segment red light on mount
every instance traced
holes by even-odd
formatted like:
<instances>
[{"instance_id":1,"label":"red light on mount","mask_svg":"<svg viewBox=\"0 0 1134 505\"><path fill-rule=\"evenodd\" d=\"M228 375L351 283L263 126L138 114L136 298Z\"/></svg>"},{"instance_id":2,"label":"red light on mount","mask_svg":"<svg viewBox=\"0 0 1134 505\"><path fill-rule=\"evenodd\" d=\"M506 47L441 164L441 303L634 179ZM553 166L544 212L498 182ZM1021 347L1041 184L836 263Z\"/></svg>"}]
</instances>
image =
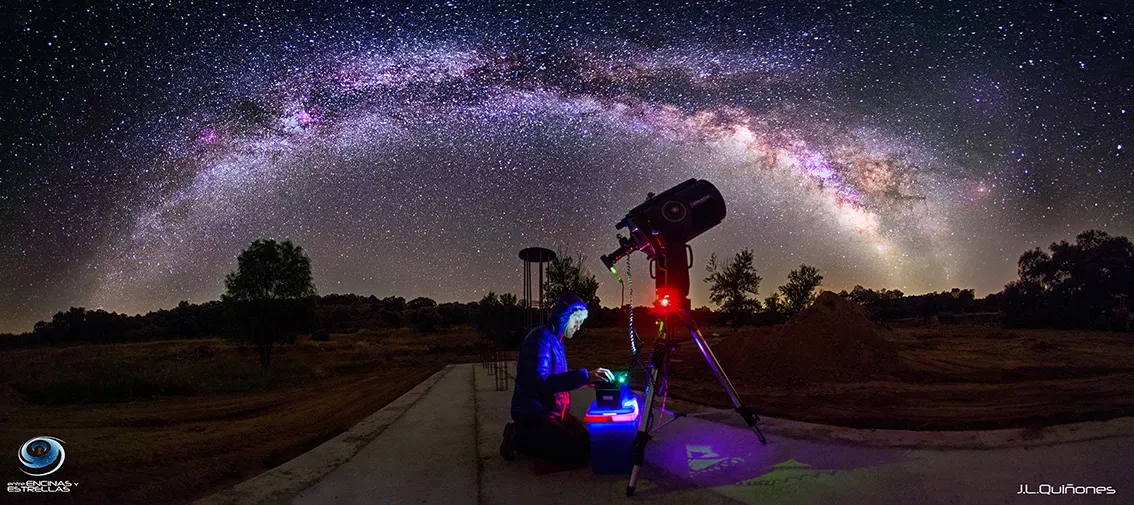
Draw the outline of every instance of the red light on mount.
<instances>
[{"instance_id":1,"label":"red light on mount","mask_svg":"<svg viewBox=\"0 0 1134 505\"><path fill-rule=\"evenodd\" d=\"M671 298L671 294L667 292L659 292L658 297L654 304L654 310L658 313L667 313L674 309L676 302Z\"/></svg>"}]
</instances>

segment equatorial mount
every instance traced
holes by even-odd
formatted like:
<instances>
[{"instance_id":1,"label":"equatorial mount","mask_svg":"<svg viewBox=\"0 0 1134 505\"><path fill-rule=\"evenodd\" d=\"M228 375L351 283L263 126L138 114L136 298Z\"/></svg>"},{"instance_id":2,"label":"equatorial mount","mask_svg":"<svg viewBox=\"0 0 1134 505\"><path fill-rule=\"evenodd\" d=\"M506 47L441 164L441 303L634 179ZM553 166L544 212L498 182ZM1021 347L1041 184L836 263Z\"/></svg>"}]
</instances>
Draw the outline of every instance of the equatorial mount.
<instances>
[{"instance_id":1,"label":"equatorial mount","mask_svg":"<svg viewBox=\"0 0 1134 505\"><path fill-rule=\"evenodd\" d=\"M636 363L646 372L644 396L645 407L639 420L638 432L632 447L634 464L627 488L627 496L632 496L644 461L645 448L653 431L683 415L664 410L664 405L668 390L668 378L670 355L680 341L670 336L688 331L733 404L736 411L764 445L767 441L757 426L758 418L755 410L742 404L732 384L691 316L689 271L692 266L692 249L687 242L720 223L725 216L725 203L719 191L709 181L690 179L658 195L650 194L645 202L632 209L616 226L616 230L627 229L630 237L617 236L619 247L610 254L601 257L601 262L616 275L615 263L637 251L643 251L651 261L651 276L655 281L654 311L659 315L659 335L646 360L642 359L643 346L635 349L632 365ZM658 426L653 426L655 409L674 418ZM654 399L662 396L662 407L656 407ZM631 319L632 346L634 332Z\"/></svg>"}]
</instances>

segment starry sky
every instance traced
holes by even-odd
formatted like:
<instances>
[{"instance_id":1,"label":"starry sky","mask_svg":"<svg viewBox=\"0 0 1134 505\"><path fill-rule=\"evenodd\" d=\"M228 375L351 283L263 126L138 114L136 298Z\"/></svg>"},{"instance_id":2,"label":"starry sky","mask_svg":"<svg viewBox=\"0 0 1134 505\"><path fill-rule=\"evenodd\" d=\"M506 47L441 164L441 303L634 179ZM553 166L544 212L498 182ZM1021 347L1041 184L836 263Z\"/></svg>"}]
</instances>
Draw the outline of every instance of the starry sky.
<instances>
[{"instance_id":1,"label":"starry sky","mask_svg":"<svg viewBox=\"0 0 1134 505\"><path fill-rule=\"evenodd\" d=\"M4 2L0 23L0 331L19 332L71 305L133 313L218 298L237 254L255 238L290 238L310 256L319 292L475 301L489 291L521 293L521 248L540 245L586 258L605 306L618 305L623 291L597 259L617 247L614 225L649 192L659 192L693 176L719 187L729 206L725 222L694 240L693 305L707 304L704 267L710 253L726 256L753 248L765 297L801 262L819 267L830 290L860 285L919 293L962 286L987 295L1014 278L1020 253L1092 228L1134 236L1134 176L1128 152L1134 145L1134 17L1128 2L715 2L709 3L453 2L341 2ZM645 257L636 254L632 271L639 303L648 286Z\"/></svg>"}]
</instances>

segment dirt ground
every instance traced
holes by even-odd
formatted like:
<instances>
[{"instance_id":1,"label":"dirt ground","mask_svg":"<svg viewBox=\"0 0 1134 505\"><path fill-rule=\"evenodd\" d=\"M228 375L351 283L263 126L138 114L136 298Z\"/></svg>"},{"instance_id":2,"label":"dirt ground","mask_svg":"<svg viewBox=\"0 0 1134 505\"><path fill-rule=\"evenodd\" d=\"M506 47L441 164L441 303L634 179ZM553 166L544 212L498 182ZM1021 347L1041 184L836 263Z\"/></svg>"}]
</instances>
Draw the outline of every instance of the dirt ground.
<instances>
[{"instance_id":1,"label":"dirt ground","mask_svg":"<svg viewBox=\"0 0 1134 505\"><path fill-rule=\"evenodd\" d=\"M996 326L950 325L855 328L861 321L842 321L830 325L816 320L806 324L750 329L709 328L702 331L744 403L774 417L861 428L929 430L960 430L1031 427L1134 415L1134 333L1049 330L1007 330ZM670 396L719 407L732 407L728 397L692 341L686 341L674 350L670 386ZM571 367L603 367L626 370L630 355L627 330L599 329L567 345ZM639 333L651 347L657 329L641 327ZM817 338L850 340L846 342L809 342Z\"/></svg>"},{"instance_id":2,"label":"dirt ground","mask_svg":"<svg viewBox=\"0 0 1134 505\"><path fill-rule=\"evenodd\" d=\"M477 361L476 333L468 329L428 336L405 330L333 335L331 342L300 341L277 351L272 366L302 378L295 384L285 381L263 390L139 398L127 402L36 405L12 386L22 378L57 370L80 371L98 362L113 361L158 369L173 368L189 375L162 379L175 382L240 366L258 366L255 352L221 340L194 340L4 351L0 358L0 448L15 448L32 436L50 435L66 440L68 474L79 477L81 492L71 497L57 494L36 496L36 503L186 503L226 488L276 466L341 433L449 363ZM993 326L951 325L886 327L866 325L845 307L834 306L833 313L771 328L704 328L704 333L745 402L770 416L854 427L943 430L1035 426L1134 415L1134 334L1044 330L1006 330ZM630 360L627 328L590 328L585 327L567 346L569 366L626 369ZM670 395L723 408L729 400L691 341L675 350ZM27 480L14 466L0 472L7 481ZM653 328L638 328L648 347L654 340ZM813 341L817 337L847 341Z\"/></svg>"},{"instance_id":3,"label":"dirt ground","mask_svg":"<svg viewBox=\"0 0 1134 505\"><path fill-rule=\"evenodd\" d=\"M7 383L0 399L0 447L15 449L32 436L52 436L65 440L67 452L65 467L69 479L81 482L72 496L56 493L36 495L35 503L183 504L225 489L289 460L350 428L451 362L474 361L476 356L466 348L475 338L474 334L421 336L408 333L393 336L335 335L331 343L302 340L277 352L272 364L282 368L303 363L317 367L319 377L303 385L255 393L215 394L141 400L129 402L46 406L24 403ZM5 351L0 362L5 371L26 373L26 366L79 367L94 357L145 360L181 355L205 345L213 351L203 361L239 359L258 367L256 352L240 351L232 344L221 340L190 340L146 343ZM6 482L27 480L13 462L0 476Z\"/></svg>"}]
</instances>

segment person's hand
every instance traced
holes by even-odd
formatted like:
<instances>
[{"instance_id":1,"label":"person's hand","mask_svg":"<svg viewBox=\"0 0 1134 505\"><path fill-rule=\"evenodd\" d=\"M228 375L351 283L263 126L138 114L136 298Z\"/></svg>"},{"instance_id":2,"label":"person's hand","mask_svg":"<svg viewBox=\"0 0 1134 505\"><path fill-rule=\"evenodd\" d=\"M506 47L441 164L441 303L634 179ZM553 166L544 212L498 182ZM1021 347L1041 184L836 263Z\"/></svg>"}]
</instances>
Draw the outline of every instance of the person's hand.
<instances>
[{"instance_id":1,"label":"person's hand","mask_svg":"<svg viewBox=\"0 0 1134 505\"><path fill-rule=\"evenodd\" d=\"M600 367L589 371L589 378L590 382L614 382L614 375L610 370Z\"/></svg>"}]
</instances>

